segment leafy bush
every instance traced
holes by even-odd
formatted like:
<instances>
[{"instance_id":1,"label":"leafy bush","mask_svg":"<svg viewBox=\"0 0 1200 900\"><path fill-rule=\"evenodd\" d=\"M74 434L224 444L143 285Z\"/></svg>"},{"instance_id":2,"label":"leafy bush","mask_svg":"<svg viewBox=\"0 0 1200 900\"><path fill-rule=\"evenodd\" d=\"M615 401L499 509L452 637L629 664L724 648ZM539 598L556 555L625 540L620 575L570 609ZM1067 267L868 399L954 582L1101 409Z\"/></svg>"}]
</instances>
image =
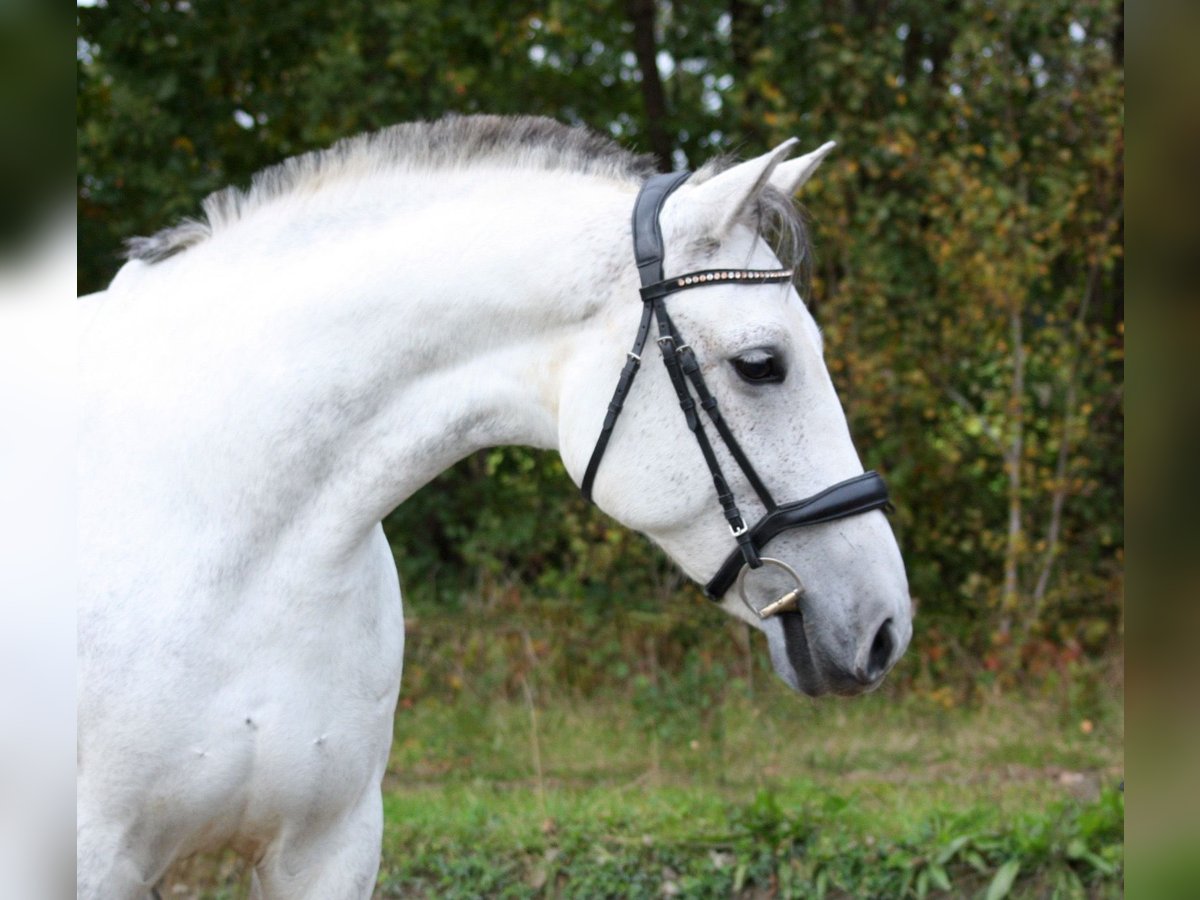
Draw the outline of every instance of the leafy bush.
<instances>
[{"instance_id":1,"label":"leafy bush","mask_svg":"<svg viewBox=\"0 0 1200 900\"><path fill-rule=\"evenodd\" d=\"M931 668L936 654L983 682L1004 683L1066 653L1097 657L1120 645L1123 625L1123 5L1118 3L898 0L873 4L651 3L480 4L457 0L329 4L251 0L236 4L126 3L79 7L78 77L80 290L99 290L114 273L119 242L195 212L202 195L292 154L392 122L474 111L540 113L590 125L630 145L694 166L717 152L758 153L794 134L811 144L833 137L842 145L805 191L818 247L810 304L824 328L829 362L867 465L884 471L895 494L897 527L921 615L916 647ZM680 592L678 577L655 550L586 508L552 458L519 447L479 454L436 481L387 522L417 616L434 605L468 611L502 602L513 592L549 609L556 602L595 618L616 607L644 612ZM662 101L646 116L645 84L662 80ZM632 51L635 32L657 44L641 61Z\"/></svg>"}]
</instances>

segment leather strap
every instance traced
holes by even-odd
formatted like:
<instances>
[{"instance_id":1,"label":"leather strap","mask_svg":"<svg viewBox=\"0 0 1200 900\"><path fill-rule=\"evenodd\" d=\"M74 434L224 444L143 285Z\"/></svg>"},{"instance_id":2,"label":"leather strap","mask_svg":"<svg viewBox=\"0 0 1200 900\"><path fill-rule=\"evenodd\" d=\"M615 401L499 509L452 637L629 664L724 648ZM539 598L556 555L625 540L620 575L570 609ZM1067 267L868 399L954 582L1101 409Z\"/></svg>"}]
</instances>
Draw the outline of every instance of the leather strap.
<instances>
[{"instance_id":1,"label":"leather strap","mask_svg":"<svg viewBox=\"0 0 1200 900\"><path fill-rule=\"evenodd\" d=\"M799 527L822 523L878 509L890 510L888 490L881 476L876 471L869 471L832 486L808 498L783 505L765 515L749 532L755 546L761 548L782 532ZM712 599L719 599L734 583L743 563L742 555L736 551L728 557L714 576L705 586L705 593Z\"/></svg>"},{"instance_id":2,"label":"leather strap","mask_svg":"<svg viewBox=\"0 0 1200 900\"><path fill-rule=\"evenodd\" d=\"M700 401L701 406L706 412L739 467L747 477L759 498L768 512L776 508L776 503L733 434L721 412L715 397L708 388L691 346L683 345L678 348L682 369L687 376Z\"/></svg>"},{"instance_id":3,"label":"leather strap","mask_svg":"<svg viewBox=\"0 0 1200 900\"><path fill-rule=\"evenodd\" d=\"M677 172L652 176L644 185L635 204L632 216L632 231L635 259L643 287L663 280L664 249L660 221L660 214L667 198L690 177L691 172Z\"/></svg>"},{"instance_id":4,"label":"leather strap","mask_svg":"<svg viewBox=\"0 0 1200 900\"><path fill-rule=\"evenodd\" d=\"M663 280L664 249L659 218L667 197L691 175L688 171L652 176L643 186L635 203L631 219L631 227L637 267L643 287ZM640 366L641 357L651 324L652 306L649 298L644 298L643 311L633 346L629 351L601 430L581 483L581 493L590 503L596 474L616 423Z\"/></svg>"},{"instance_id":5,"label":"leather strap","mask_svg":"<svg viewBox=\"0 0 1200 900\"><path fill-rule=\"evenodd\" d=\"M745 563L753 568L760 566L761 562L735 498L698 414L680 360L678 350L682 343L666 311L663 298L654 300L654 312L659 324L660 334L658 341L661 353L689 428L697 441L715 486L718 498L731 532L737 541L740 554Z\"/></svg>"}]
</instances>

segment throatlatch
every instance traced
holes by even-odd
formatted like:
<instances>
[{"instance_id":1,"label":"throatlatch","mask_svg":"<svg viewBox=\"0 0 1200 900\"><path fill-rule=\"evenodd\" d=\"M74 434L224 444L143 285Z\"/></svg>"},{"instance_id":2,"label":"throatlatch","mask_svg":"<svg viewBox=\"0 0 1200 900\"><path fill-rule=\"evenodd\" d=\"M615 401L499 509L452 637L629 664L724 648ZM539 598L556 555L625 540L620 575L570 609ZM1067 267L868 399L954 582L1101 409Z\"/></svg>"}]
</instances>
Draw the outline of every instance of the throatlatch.
<instances>
[{"instance_id":1,"label":"throatlatch","mask_svg":"<svg viewBox=\"0 0 1200 900\"><path fill-rule=\"evenodd\" d=\"M748 285L789 282L794 270L709 269L664 279L664 249L659 218L667 197L691 175L687 171L653 176L644 184L635 203L631 221L635 258L642 284L643 311L633 345L627 357L581 485L584 496L590 501L594 479L618 418L639 369L652 324L657 323L659 349L689 428L697 441L716 488L717 496L737 546L703 590L712 600L720 600L736 580L742 600L762 619L797 606L803 594L801 579L787 563L759 555L769 541L784 531L889 507L888 492L882 478L873 470L840 482L807 499L777 505L722 416L716 398L707 387L692 349L684 342L666 310L665 299L672 294L717 283ZM747 526L699 415L697 401L767 511L753 527ZM796 582L796 588L761 609L753 606L744 594L745 573L766 563L786 571Z\"/></svg>"}]
</instances>

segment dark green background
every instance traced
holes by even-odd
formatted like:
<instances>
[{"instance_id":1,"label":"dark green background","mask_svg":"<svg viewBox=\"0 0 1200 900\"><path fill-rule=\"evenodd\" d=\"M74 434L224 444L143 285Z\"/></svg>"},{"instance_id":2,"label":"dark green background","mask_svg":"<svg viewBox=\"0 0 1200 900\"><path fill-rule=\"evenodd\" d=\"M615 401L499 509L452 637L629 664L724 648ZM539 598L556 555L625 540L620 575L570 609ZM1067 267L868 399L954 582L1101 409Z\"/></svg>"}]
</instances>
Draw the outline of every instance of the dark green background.
<instances>
[{"instance_id":1,"label":"dark green background","mask_svg":"<svg viewBox=\"0 0 1200 900\"><path fill-rule=\"evenodd\" d=\"M182 2L125 2L77 9L79 290L100 290L118 267L121 241L195 214L204 195L280 159L364 130L448 112L535 113L590 126L669 164L696 165L717 152L750 156L796 134L808 149L833 138L840 146L802 196L813 222L818 265L811 304L826 335L828 358L865 463L887 475L898 507L894 517L919 609L914 647L894 679L900 684L983 684L1059 674L1119 651L1123 636L1123 6L1109 2L688 2L464 2L197 0ZM388 519L412 617L435 632L461 614L482 621L530 614L557 636L554 671L565 687L587 692L649 665L699 674L686 661L727 652L717 618L652 547L586 508L553 457L513 448L477 455L438 479ZM405 691L440 690L450 677L444 658L411 656ZM524 656L517 650L487 671L511 672Z\"/></svg>"}]
</instances>

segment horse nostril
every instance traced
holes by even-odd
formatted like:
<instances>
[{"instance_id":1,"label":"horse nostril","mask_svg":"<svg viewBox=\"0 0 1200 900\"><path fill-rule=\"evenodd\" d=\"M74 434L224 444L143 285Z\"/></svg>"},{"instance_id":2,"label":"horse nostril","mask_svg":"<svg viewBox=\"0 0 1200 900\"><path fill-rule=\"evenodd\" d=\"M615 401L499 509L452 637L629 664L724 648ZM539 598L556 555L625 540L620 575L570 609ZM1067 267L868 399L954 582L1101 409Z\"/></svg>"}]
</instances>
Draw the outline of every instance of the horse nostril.
<instances>
[{"instance_id":1,"label":"horse nostril","mask_svg":"<svg viewBox=\"0 0 1200 900\"><path fill-rule=\"evenodd\" d=\"M891 661L895 645L893 633L892 619L888 618L880 627L872 644L868 659L868 673L873 681L885 673Z\"/></svg>"},{"instance_id":2,"label":"horse nostril","mask_svg":"<svg viewBox=\"0 0 1200 900\"><path fill-rule=\"evenodd\" d=\"M866 666L861 666L854 672L858 681L863 684L871 684L883 676L886 672L891 662L895 644L893 630L892 619L888 618L880 626L875 635L869 651Z\"/></svg>"}]
</instances>

